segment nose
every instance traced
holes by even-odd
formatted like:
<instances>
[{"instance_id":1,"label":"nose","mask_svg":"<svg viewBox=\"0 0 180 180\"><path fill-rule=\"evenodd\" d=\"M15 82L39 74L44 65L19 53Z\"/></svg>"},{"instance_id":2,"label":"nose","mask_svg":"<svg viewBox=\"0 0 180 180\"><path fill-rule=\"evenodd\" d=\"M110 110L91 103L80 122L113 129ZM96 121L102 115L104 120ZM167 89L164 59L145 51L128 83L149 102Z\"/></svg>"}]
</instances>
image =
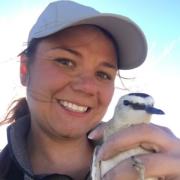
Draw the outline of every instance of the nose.
<instances>
[{"instance_id":1,"label":"nose","mask_svg":"<svg viewBox=\"0 0 180 180\"><path fill-rule=\"evenodd\" d=\"M95 76L92 75L87 73L86 74L82 73L82 74L76 76L73 81L72 84L72 86L73 90L77 91L90 95L95 95L97 93L98 89L98 88Z\"/></svg>"}]
</instances>

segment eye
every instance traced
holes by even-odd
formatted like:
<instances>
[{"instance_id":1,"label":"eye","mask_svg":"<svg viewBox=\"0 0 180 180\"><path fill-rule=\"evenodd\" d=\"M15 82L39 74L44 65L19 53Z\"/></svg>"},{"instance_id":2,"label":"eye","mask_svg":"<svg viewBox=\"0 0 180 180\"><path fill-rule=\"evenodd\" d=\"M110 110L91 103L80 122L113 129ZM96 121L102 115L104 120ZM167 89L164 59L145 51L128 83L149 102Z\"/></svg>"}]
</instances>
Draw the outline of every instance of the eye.
<instances>
[{"instance_id":1,"label":"eye","mask_svg":"<svg viewBox=\"0 0 180 180\"><path fill-rule=\"evenodd\" d=\"M98 77L99 78L103 80L111 80L112 78L113 77L109 74L105 72L101 71L97 72L96 74Z\"/></svg>"},{"instance_id":2,"label":"eye","mask_svg":"<svg viewBox=\"0 0 180 180\"><path fill-rule=\"evenodd\" d=\"M124 100L123 103L126 107L127 106L131 104L130 103L128 100Z\"/></svg>"},{"instance_id":3,"label":"eye","mask_svg":"<svg viewBox=\"0 0 180 180\"><path fill-rule=\"evenodd\" d=\"M64 58L58 58L54 60L57 62L58 62L58 64L69 67L73 67L75 64L72 60Z\"/></svg>"},{"instance_id":4,"label":"eye","mask_svg":"<svg viewBox=\"0 0 180 180\"><path fill-rule=\"evenodd\" d=\"M146 106L145 104L134 103L136 104L133 104L133 108L139 110L143 110L147 107Z\"/></svg>"}]
</instances>

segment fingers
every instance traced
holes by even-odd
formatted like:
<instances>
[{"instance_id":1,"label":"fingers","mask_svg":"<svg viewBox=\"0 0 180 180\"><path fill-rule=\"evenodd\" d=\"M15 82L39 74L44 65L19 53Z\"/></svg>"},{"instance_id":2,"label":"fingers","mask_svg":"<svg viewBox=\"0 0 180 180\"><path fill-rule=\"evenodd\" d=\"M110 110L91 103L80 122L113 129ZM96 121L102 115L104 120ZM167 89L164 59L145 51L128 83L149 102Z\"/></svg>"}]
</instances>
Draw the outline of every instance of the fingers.
<instances>
[{"instance_id":1,"label":"fingers","mask_svg":"<svg viewBox=\"0 0 180 180\"><path fill-rule=\"evenodd\" d=\"M144 164L145 168L145 175L148 177L153 177L153 176L157 177L168 176L166 177L171 176L175 174L180 174L179 169L180 163L179 159L180 157L174 156L172 154L162 153L154 153L150 154L142 155L138 156L138 159Z\"/></svg>"},{"instance_id":2,"label":"fingers","mask_svg":"<svg viewBox=\"0 0 180 180\"><path fill-rule=\"evenodd\" d=\"M109 159L114 156L123 151L140 146L148 150L153 150L157 153L152 153L144 155L140 155L136 156L145 167L145 177L157 177L160 179L166 177L165 179L174 180L180 179L180 173L179 169L180 165L180 140L167 128L152 124L142 124L138 125L135 125L128 128L122 130L109 137L106 142L104 142L100 149L98 153L98 159L105 160ZM136 169L132 165L132 161L130 158L121 162L116 166L110 170L105 174L103 178L104 180L111 179L115 180L117 179L136 180L139 175ZM94 139L101 139L103 135L104 129L106 127L106 123L102 123L94 130L88 135Z\"/></svg>"},{"instance_id":3,"label":"fingers","mask_svg":"<svg viewBox=\"0 0 180 180\"><path fill-rule=\"evenodd\" d=\"M153 150L157 153L152 153L144 155L140 155L136 156L142 163L145 168L145 177L166 177L165 179L177 180L179 178L180 180L180 173L179 169L180 165L180 140L167 128L152 124L141 124L139 125L135 125L128 128L122 130L109 137L106 142L104 142L100 149L98 153L98 159L105 160L109 159L114 156L123 151L140 146L148 150ZM119 180L117 179L136 180L139 175L137 171L132 166L132 162L130 158L121 162L115 167L113 168L104 175L104 180L108 179ZM97 127L91 135L95 139L102 138L103 133L106 123Z\"/></svg>"},{"instance_id":4,"label":"fingers","mask_svg":"<svg viewBox=\"0 0 180 180\"><path fill-rule=\"evenodd\" d=\"M134 161L133 163L131 159L132 158L128 158L128 159L123 161L120 163L115 167L110 170L104 175L102 179L105 180L111 180L109 179L117 180L121 179L132 180L137 180L139 176L139 174L135 169L133 166Z\"/></svg>"},{"instance_id":5,"label":"fingers","mask_svg":"<svg viewBox=\"0 0 180 180\"><path fill-rule=\"evenodd\" d=\"M104 122L100 122L102 123L98 124L98 126L89 133L88 136L89 139L97 141L95 140L101 140L103 138L104 130L107 125L108 124Z\"/></svg>"},{"instance_id":6,"label":"fingers","mask_svg":"<svg viewBox=\"0 0 180 180\"><path fill-rule=\"evenodd\" d=\"M175 175L179 177L178 175L180 175L179 168L180 164L179 159L178 161L176 157L173 157L170 155L158 153L152 153L154 154L149 154L136 156L136 159L140 162L143 167L145 178L153 177L157 177L160 179L170 179L175 180L175 176ZM116 180L122 179L131 180L137 180L139 176L140 178L140 173L133 165L133 161L129 158L121 162L115 167L110 170L104 175L103 180L107 180L111 179ZM174 177L174 178L170 178L170 177Z\"/></svg>"},{"instance_id":7,"label":"fingers","mask_svg":"<svg viewBox=\"0 0 180 180\"><path fill-rule=\"evenodd\" d=\"M148 150L152 149L157 152L161 151L162 152L171 152L179 154L180 152L180 140L177 138L165 128L152 124L142 124L138 125L134 125L128 128L122 130L109 137L107 140L101 147L98 155L99 159L105 160L110 158L114 156L120 152L129 149L139 146L140 146Z\"/></svg>"}]
</instances>

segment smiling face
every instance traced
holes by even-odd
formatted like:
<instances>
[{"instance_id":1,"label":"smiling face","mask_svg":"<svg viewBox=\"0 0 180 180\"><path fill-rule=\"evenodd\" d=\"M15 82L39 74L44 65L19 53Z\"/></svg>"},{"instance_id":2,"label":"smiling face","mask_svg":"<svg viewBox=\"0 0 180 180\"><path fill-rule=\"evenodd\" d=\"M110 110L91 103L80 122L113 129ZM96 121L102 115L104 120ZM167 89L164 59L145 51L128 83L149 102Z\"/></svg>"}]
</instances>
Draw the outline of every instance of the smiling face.
<instances>
[{"instance_id":1,"label":"smiling face","mask_svg":"<svg viewBox=\"0 0 180 180\"><path fill-rule=\"evenodd\" d=\"M78 26L67 29L52 36L44 39L38 44L36 52L33 58L33 63L30 65L29 72L23 84L27 86L27 99L31 115L31 126L34 130L46 132L56 136L71 137L78 137L84 135L99 123L104 115L111 100L114 90L114 80L117 72L116 55L115 49L111 39L103 32L98 28L93 26L86 25L82 26Z\"/></svg>"}]
</instances>

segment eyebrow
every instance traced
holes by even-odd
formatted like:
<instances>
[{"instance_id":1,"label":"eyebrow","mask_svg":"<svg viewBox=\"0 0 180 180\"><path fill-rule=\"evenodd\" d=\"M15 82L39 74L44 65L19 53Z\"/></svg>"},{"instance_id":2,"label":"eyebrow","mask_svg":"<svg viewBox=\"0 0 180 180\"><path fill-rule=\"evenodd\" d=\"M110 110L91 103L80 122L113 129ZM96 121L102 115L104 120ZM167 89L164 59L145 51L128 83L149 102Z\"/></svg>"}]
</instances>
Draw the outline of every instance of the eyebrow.
<instances>
[{"instance_id":1,"label":"eyebrow","mask_svg":"<svg viewBox=\"0 0 180 180\"><path fill-rule=\"evenodd\" d=\"M64 50L77 56L81 56L81 54L77 51L73 49L65 47L55 47L50 49L53 50L59 49Z\"/></svg>"},{"instance_id":2,"label":"eyebrow","mask_svg":"<svg viewBox=\"0 0 180 180\"><path fill-rule=\"evenodd\" d=\"M79 57L83 56L77 51L73 49L65 47L55 47L50 50L52 50L61 49L69 52L77 56L81 56ZM113 63L103 62L102 65L109 68L114 69L116 70L117 68L117 66L112 64Z\"/></svg>"},{"instance_id":3,"label":"eyebrow","mask_svg":"<svg viewBox=\"0 0 180 180\"><path fill-rule=\"evenodd\" d=\"M118 67L112 64L107 62L103 62L103 64L102 65L109 68L114 69L116 70L117 68Z\"/></svg>"}]
</instances>

